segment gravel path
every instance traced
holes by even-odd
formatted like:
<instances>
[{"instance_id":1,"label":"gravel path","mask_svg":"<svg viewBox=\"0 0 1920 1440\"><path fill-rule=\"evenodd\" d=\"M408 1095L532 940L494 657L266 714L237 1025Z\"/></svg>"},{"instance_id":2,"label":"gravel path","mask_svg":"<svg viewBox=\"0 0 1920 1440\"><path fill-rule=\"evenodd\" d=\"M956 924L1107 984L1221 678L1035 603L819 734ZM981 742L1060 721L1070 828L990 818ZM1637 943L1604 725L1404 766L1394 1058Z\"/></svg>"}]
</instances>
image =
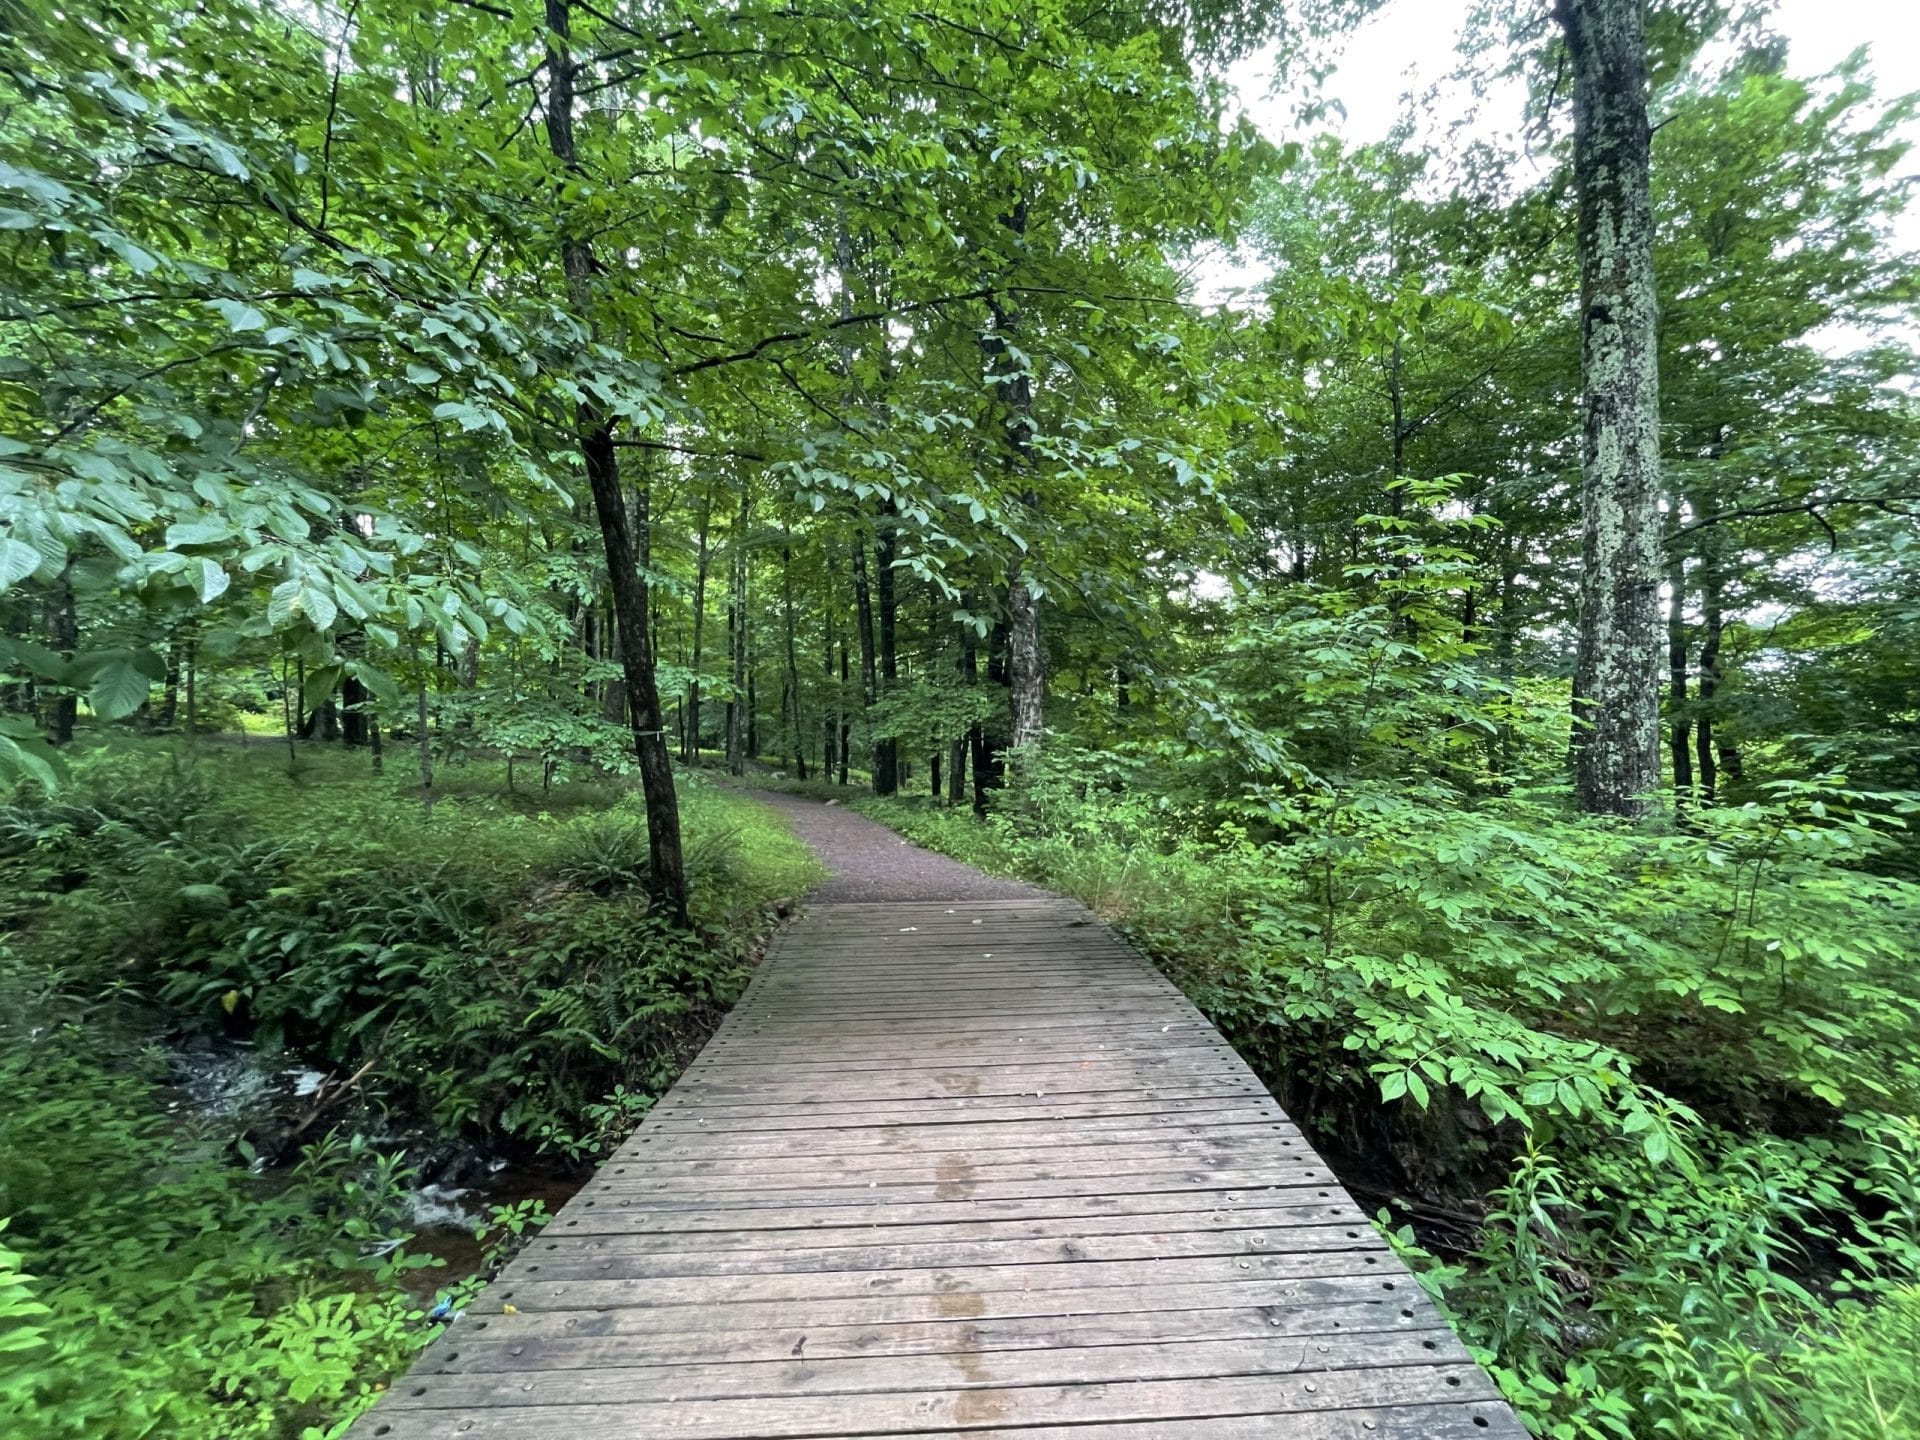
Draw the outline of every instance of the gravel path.
<instances>
[{"instance_id":1,"label":"gravel path","mask_svg":"<svg viewBox=\"0 0 1920 1440\"><path fill-rule=\"evenodd\" d=\"M883 825L841 805L788 794L752 790L754 798L787 816L794 830L830 872L829 878L809 892L807 899L819 902L890 902L1021 899L1049 894L1024 883L991 877L963 863L912 844Z\"/></svg>"}]
</instances>

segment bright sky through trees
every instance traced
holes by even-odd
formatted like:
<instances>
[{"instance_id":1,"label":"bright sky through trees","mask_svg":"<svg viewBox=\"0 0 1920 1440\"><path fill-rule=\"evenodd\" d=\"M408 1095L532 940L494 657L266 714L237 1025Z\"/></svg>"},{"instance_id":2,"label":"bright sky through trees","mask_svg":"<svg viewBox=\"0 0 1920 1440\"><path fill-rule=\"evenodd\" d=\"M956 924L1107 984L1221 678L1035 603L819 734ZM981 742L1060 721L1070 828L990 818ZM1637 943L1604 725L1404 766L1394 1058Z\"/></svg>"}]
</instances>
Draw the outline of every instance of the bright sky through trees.
<instances>
[{"instance_id":1,"label":"bright sky through trees","mask_svg":"<svg viewBox=\"0 0 1920 1440\"><path fill-rule=\"evenodd\" d=\"M1386 0L1380 11L1340 42L1338 65L1319 93L1333 105L1311 127L1298 126L1299 95L1272 93L1275 53L1271 46L1230 66L1228 77L1255 123L1271 138L1284 139L1331 129L1351 145L1381 141L1414 107L1416 131L1424 137L1444 138L1452 126L1466 121L1466 135L1511 137L1520 125L1526 90L1517 78L1497 82L1480 98L1457 75L1460 43L1477 0ZM1879 0L1780 0L1770 15L1769 26L1789 41L1789 70L1800 75L1825 74L1863 45L1881 94L1893 95L1920 90L1920 7ZM1196 272L1206 299L1258 285L1268 269L1256 256L1212 257ZM1895 223L1895 233L1904 248L1920 247L1920 210L1911 210ZM1551 171L1551 157L1536 154L1537 179ZM1908 157L1906 173L1920 173L1920 159Z\"/></svg>"}]
</instances>

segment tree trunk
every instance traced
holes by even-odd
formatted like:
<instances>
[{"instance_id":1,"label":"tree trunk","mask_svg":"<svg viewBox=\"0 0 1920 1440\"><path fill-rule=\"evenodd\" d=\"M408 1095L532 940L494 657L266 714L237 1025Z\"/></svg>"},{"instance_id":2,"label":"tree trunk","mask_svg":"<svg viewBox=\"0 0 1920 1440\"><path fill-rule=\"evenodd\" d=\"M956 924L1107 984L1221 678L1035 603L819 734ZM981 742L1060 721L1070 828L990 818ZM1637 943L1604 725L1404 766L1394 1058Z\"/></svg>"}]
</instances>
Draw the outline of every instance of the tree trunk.
<instances>
[{"instance_id":1,"label":"tree trunk","mask_svg":"<svg viewBox=\"0 0 1920 1440\"><path fill-rule=\"evenodd\" d=\"M362 748L367 742L365 709L368 697L365 687L352 675L343 676L341 684L340 727L343 740L348 748Z\"/></svg>"},{"instance_id":2,"label":"tree trunk","mask_svg":"<svg viewBox=\"0 0 1920 1440\"><path fill-rule=\"evenodd\" d=\"M602 718L610 724L623 725L628 723L627 693L624 678L612 677L605 682L601 696ZM597 658L602 660L615 659L621 654L618 623L609 594L606 600L604 612L599 626L600 650Z\"/></svg>"},{"instance_id":3,"label":"tree trunk","mask_svg":"<svg viewBox=\"0 0 1920 1440\"><path fill-rule=\"evenodd\" d=\"M430 726L427 673L420 665L418 644L410 641L410 657L416 666L416 707L417 751L424 809L430 818L434 801L434 773Z\"/></svg>"},{"instance_id":4,"label":"tree trunk","mask_svg":"<svg viewBox=\"0 0 1920 1440\"><path fill-rule=\"evenodd\" d=\"M829 617L826 622L826 637L823 654L824 702L822 720L822 777L830 782L836 769L840 698L836 691L834 675L834 660L835 638L829 610Z\"/></svg>"},{"instance_id":5,"label":"tree trunk","mask_svg":"<svg viewBox=\"0 0 1920 1440\"><path fill-rule=\"evenodd\" d=\"M1026 560L1015 560L1010 572L1008 602L1008 674L1011 752L1023 755L1032 753L1039 746L1044 728L1044 678L1039 623L1039 597L1026 581ZM1032 487L1033 392L1031 374L1024 362L1012 370L1012 338L1018 334L1019 315L1010 303L997 298L990 302L994 327L983 343L1009 413L1006 423L1006 464L1022 486L1022 501L1031 515L1039 503ZM1025 206L1019 204L1002 222L1017 234L1025 234Z\"/></svg>"},{"instance_id":6,"label":"tree trunk","mask_svg":"<svg viewBox=\"0 0 1920 1440\"><path fill-rule=\"evenodd\" d=\"M162 703L156 717L157 723L162 728L171 729L177 718L181 679L180 648L177 642L170 642L166 659Z\"/></svg>"},{"instance_id":7,"label":"tree trunk","mask_svg":"<svg viewBox=\"0 0 1920 1440\"><path fill-rule=\"evenodd\" d=\"M1690 747L1691 719L1688 709L1687 627L1684 614L1686 589L1684 552L1680 549L1677 535L1670 534L1668 539L1667 584L1669 591L1667 626L1669 681L1668 693L1670 750L1676 806L1684 808L1691 798L1693 771ZM1674 518L1677 527L1679 510L1675 501Z\"/></svg>"},{"instance_id":8,"label":"tree trunk","mask_svg":"<svg viewBox=\"0 0 1920 1440\"><path fill-rule=\"evenodd\" d=\"M849 771L852 725L849 713L845 707L845 699L850 687L850 656L844 635L840 643L840 653L839 692L842 698L839 719L838 765L837 780L840 785L845 786L849 783Z\"/></svg>"},{"instance_id":9,"label":"tree trunk","mask_svg":"<svg viewBox=\"0 0 1920 1440\"><path fill-rule=\"evenodd\" d=\"M757 761L761 753L761 747L758 730L757 687L757 667L749 655L747 662L744 750L744 761ZM749 632L743 626L743 641ZM734 773L744 773L744 765L742 770Z\"/></svg>"},{"instance_id":10,"label":"tree trunk","mask_svg":"<svg viewBox=\"0 0 1920 1440\"><path fill-rule=\"evenodd\" d=\"M650 860L649 889L679 925L687 924L687 891L676 797L657 686L648 617L650 595L635 554L611 423L590 401L580 404L576 417L579 443L601 531L619 633L623 674L648 823ZM568 172L579 171L573 128L574 68L567 45L571 6L568 0L545 0L548 89L546 123L550 151ZM599 267L588 242L570 234L561 243L561 258L575 310L583 324L591 325L593 283Z\"/></svg>"},{"instance_id":11,"label":"tree trunk","mask_svg":"<svg viewBox=\"0 0 1920 1440\"><path fill-rule=\"evenodd\" d=\"M746 534L750 516L750 489L743 489L741 506L731 547L729 619L731 696L726 711L726 761L729 774L743 776L749 745L747 732L751 699L748 691L747 576Z\"/></svg>"},{"instance_id":12,"label":"tree trunk","mask_svg":"<svg viewBox=\"0 0 1920 1440\"><path fill-rule=\"evenodd\" d=\"M955 739L950 742L947 759L947 775L946 802L949 808L957 808L962 804L965 793L966 766L968 749L967 741L964 737Z\"/></svg>"},{"instance_id":13,"label":"tree trunk","mask_svg":"<svg viewBox=\"0 0 1920 1440\"><path fill-rule=\"evenodd\" d=\"M683 755L688 764L697 761L701 742L700 709L701 694L700 675L706 593L711 560L710 531L712 501L710 491L703 501L698 532L694 593L690 672L687 694L686 738L683 745Z\"/></svg>"},{"instance_id":14,"label":"tree trunk","mask_svg":"<svg viewBox=\"0 0 1920 1440\"><path fill-rule=\"evenodd\" d=\"M1017 572L1011 584L1009 603L1009 643L1010 751L1017 756L1031 756L1038 747L1044 724L1044 681L1038 619L1038 599Z\"/></svg>"},{"instance_id":15,"label":"tree trunk","mask_svg":"<svg viewBox=\"0 0 1920 1440\"><path fill-rule=\"evenodd\" d=\"M984 816L987 810L987 795L990 790L1000 788L1004 781L1004 770L1001 757L994 749L986 735L983 724L975 723L969 733L973 778L973 809L977 815ZM989 641L988 680L997 685L1006 685L1005 647L1007 626L1003 623L996 626ZM977 649L969 642L964 658L965 669L969 684L978 682Z\"/></svg>"},{"instance_id":16,"label":"tree trunk","mask_svg":"<svg viewBox=\"0 0 1920 1440\"><path fill-rule=\"evenodd\" d=\"M297 718L293 671L287 658L283 653L281 664L281 692L283 731L287 746L289 774L297 773L298 756L297 741Z\"/></svg>"},{"instance_id":17,"label":"tree trunk","mask_svg":"<svg viewBox=\"0 0 1920 1440\"><path fill-rule=\"evenodd\" d=\"M197 684L197 636L190 636L185 643L184 672L186 699L186 732L190 740L197 738L198 728Z\"/></svg>"},{"instance_id":18,"label":"tree trunk","mask_svg":"<svg viewBox=\"0 0 1920 1440\"><path fill-rule=\"evenodd\" d=\"M880 671L880 695L890 695L897 688L898 674L897 638L898 608L894 567L896 510L890 499L884 506L876 528L874 585L876 590ZM874 792L880 795L896 793L901 782L898 739L887 736L876 742L874 749Z\"/></svg>"},{"instance_id":19,"label":"tree trunk","mask_svg":"<svg viewBox=\"0 0 1920 1440\"><path fill-rule=\"evenodd\" d=\"M869 583L865 541L856 536L852 563L856 610L856 626L860 643L862 696L869 722L873 723L872 710L878 700L878 690L872 597ZM888 788L883 790L879 746L873 746L871 758L873 787L876 794L891 793L892 776L888 776Z\"/></svg>"},{"instance_id":20,"label":"tree trunk","mask_svg":"<svg viewBox=\"0 0 1920 1440\"><path fill-rule=\"evenodd\" d=\"M793 764L796 776L801 781L808 779L795 628L795 617L792 586L790 547L782 545L782 577L785 641L786 680L793 750Z\"/></svg>"},{"instance_id":21,"label":"tree trunk","mask_svg":"<svg viewBox=\"0 0 1920 1440\"><path fill-rule=\"evenodd\" d=\"M825 620L825 643L823 653L823 671L822 756L821 772L824 779L831 781L836 770L840 706L842 702L835 684L834 660L835 638L831 612L831 596L829 596L828 610Z\"/></svg>"},{"instance_id":22,"label":"tree trunk","mask_svg":"<svg viewBox=\"0 0 1920 1440\"><path fill-rule=\"evenodd\" d=\"M70 580L64 574L48 608L48 624L49 646L68 661L72 660L78 644L77 608ZM78 696L70 689L64 689L52 698L49 716L49 741L56 746L69 744L73 740L77 718Z\"/></svg>"},{"instance_id":23,"label":"tree trunk","mask_svg":"<svg viewBox=\"0 0 1920 1440\"><path fill-rule=\"evenodd\" d=\"M1576 687L1580 702L1576 787L1579 803L1588 813L1642 815L1659 781L1658 630L1659 463L1656 290L1654 286L1646 59L1641 0L1555 0L1572 67L1575 128L1574 175L1579 198L1584 436L1583 459L1583 556Z\"/></svg>"},{"instance_id":24,"label":"tree trunk","mask_svg":"<svg viewBox=\"0 0 1920 1440\"><path fill-rule=\"evenodd\" d=\"M1702 554L1703 635L1699 658L1696 739L1700 802L1704 805L1714 805L1718 799L1719 751L1726 747L1723 740L1716 745L1716 703L1721 684L1720 653L1724 624L1722 608L1722 586L1713 541L1710 537Z\"/></svg>"}]
</instances>

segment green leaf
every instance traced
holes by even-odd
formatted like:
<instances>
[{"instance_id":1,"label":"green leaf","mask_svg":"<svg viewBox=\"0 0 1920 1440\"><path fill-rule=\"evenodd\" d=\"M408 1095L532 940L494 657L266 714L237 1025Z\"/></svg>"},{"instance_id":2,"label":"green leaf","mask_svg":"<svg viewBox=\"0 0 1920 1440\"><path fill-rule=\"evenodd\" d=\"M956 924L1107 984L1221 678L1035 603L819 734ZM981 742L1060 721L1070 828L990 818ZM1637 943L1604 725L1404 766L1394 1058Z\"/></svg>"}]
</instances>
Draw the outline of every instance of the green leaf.
<instances>
[{"instance_id":1,"label":"green leaf","mask_svg":"<svg viewBox=\"0 0 1920 1440\"><path fill-rule=\"evenodd\" d=\"M40 553L32 546L11 538L0 538L0 591L6 590L34 573L41 563Z\"/></svg>"},{"instance_id":2,"label":"green leaf","mask_svg":"<svg viewBox=\"0 0 1920 1440\"><path fill-rule=\"evenodd\" d=\"M219 299L207 303L226 319L231 330L235 333L264 330L268 320L260 310L244 302L228 299Z\"/></svg>"},{"instance_id":3,"label":"green leaf","mask_svg":"<svg viewBox=\"0 0 1920 1440\"><path fill-rule=\"evenodd\" d=\"M217 562L209 557L200 557L198 565L196 593L202 604L209 604L228 589L231 582L226 570Z\"/></svg>"},{"instance_id":4,"label":"green leaf","mask_svg":"<svg viewBox=\"0 0 1920 1440\"><path fill-rule=\"evenodd\" d=\"M107 664L95 674L88 691L88 703L99 717L106 720L118 719L131 714L146 702L153 682L131 659L117 659Z\"/></svg>"},{"instance_id":5,"label":"green leaf","mask_svg":"<svg viewBox=\"0 0 1920 1440\"><path fill-rule=\"evenodd\" d=\"M468 432L500 426L499 417L493 412L463 401L447 401L436 406L432 413L436 419L456 419L462 430Z\"/></svg>"},{"instance_id":6,"label":"green leaf","mask_svg":"<svg viewBox=\"0 0 1920 1440\"><path fill-rule=\"evenodd\" d=\"M62 771L61 763L55 753L43 742L0 735L0 777L12 779L25 778L36 782L49 792L58 789Z\"/></svg>"},{"instance_id":7,"label":"green leaf","mask_svg":"<svg viewBox=\"0 0 1920 1440\"><path fill-rule=\"evenodd\" d=\"M301 590L299 600L301 611L316 629L324 630L330 627L338 616L338 606L330 591L316 583L308 582Z\"/></svg>"},{"instance_id":8,"label":"green leaf","mask_svg":"<svg viewBox=\"0 0 1920 1440\"><path fill-rule=\"evenodd\" d=\"M268 608L268 620L275 628L283 628L293 623L299 613L297 608L301 589L301 581L297 578L283 581L270 592Z\"/></svg>"},{"instance_id":9,"label":"green leaf","mask_svg":"<svg viewBox=\"0 0 1920 1440\"><path fill-rule=\"evenodd\" d=\"M328 628L337 616L338 608L332 596L310 577L300 576L288 580L275 587L269 598L268 619L276 628L287 628L303 620L320 630Z\"/></svg>"},{"instance_id":10,"label":"green leaf","mask_svg":"<svg viewBox=\"0 0 1920 1440\"><path fill-rule=\"evenodd\" d=\"M177 549L196 545L222 543L233 538L237 532L234 526L222 519L204 518L196 520L177 522L166 529L165 542L168 548Z\"/></svg>"}]
</instances>

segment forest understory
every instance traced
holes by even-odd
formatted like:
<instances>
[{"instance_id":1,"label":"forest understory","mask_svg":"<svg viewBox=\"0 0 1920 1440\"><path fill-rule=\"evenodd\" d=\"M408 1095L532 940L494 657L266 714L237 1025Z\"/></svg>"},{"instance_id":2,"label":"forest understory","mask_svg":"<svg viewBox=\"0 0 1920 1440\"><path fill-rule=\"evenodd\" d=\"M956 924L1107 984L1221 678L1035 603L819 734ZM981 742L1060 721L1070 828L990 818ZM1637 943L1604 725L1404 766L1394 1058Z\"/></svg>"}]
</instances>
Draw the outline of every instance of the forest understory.
<instances>
[{"instance_id":1,"label":"forest understory","mask_svg":"<svg viewBox=\"0 0 1920 1440\"><path fill-rule=\"evenodd\" d=\"M866 0L824 8L695 0L121 0L64 8L0 0L0 1291L0 1431L27 1440L322 1440L339 1434L585 1168L633 1127L741 992L765 936L820 868L750 784L854 804L934 850L1086 900L1200 1004L1369 1204L1533 1432L1547 1440L1917 1440L1920 1392L1920 268L1910 210L1920 95L1892 13L1834 66L1804 64L1805 20L1781 0L1541 0L1505 7L1406 0ZM1341 57L1414 24L1445 26L1452 51L1375 134L1343 117Z\"/></svg>"},{"instance_id":2,"label":"forest understory","mask_svg":"<svg viewBox=\"0 0 1920 1440\"><path fill-rule=\"evenodd\" d=\"M251 739L243 732L198 741L113 739L85 747L60 794L0 810L0 1212L0 1318L39 1336L0 1382L9 1436L291 1436L337 1429L457 1313L468 1295L570 1195L694 1055L745 983L769 930L819 869L779 820L748 799L695 783L682 787L694 924L682 931L648 900L645 818L618 777L508 789L505 761L476 757L441 773L430 805L415 775L370 773L365 751Z\"/></svg>"}]
</instances>

